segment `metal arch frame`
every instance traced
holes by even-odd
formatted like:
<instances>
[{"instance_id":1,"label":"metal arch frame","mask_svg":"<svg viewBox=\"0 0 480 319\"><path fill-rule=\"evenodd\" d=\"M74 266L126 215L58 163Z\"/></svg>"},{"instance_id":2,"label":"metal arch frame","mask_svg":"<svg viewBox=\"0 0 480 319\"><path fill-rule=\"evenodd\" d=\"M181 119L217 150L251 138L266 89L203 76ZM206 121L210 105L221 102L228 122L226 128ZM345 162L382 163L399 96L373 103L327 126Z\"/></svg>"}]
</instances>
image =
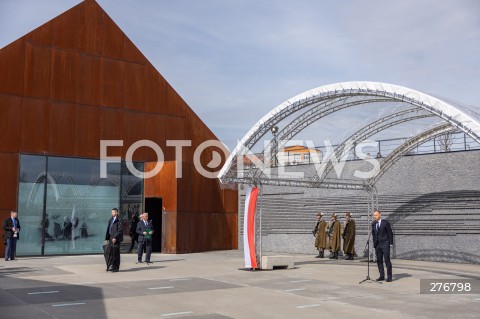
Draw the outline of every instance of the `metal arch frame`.
<instances>
[{"instance_id":1,"label":"metal arch frame","mask_svg":"<svg viewBox=\"0 0 480 319\"><path fill-rule=\"evenodd\" d=\"M369 240L369 250L367 253L367 258L372 261L376 261L376 255L372 237L370 236L372 221L373 223L373 212L379 207L378 202L378 189L374 186L367 191L367 228L366 226L367 231L366 235Z\"/></svg>"},{"instance_id":2,"label":"metal arch frame","mask_svg":"<svg viewBox=\"0 0 480 319\"><path fill-rule=\"evenodd\" d=\"M408 109L393 113L368 124L357 131L345 140L336 148L334 152L326 161L325 168L322 175L321 180L326 178L333 168L333 164L331 160L333 156L338 159L340 155L342 158L354 147L356 142L361 141L382 131L394 126L419 119L436 116L430 113L418 114L408 117L403 117L413 112L425 111L423 109L416 107L414 108ZM394 121L388 122L399 117L401 118ZM380 125L386 122L386 124Z\"/></svg>"},{"instance_id":3,"label":"metal arch frame","mask_svg":"<svg viewBox=\"0 0 480 319\"><path fill-rule=\"evenodd\" d=\"M364 82L353 82L351 83L341 83L329 85L305 92L283 103L266 115L252 127L237 145L226 161L224 166L219 173L219 178L222 183L234 182L258 185L267 185L364 190L369 194L367 199L369 212L378 207L378 196L375 185L387 170L392 166L405 154L417 145L440 135L458 128L480 144L480 114L466 110L417 91L397 86L382 83ZM246 154L245 149L249 150L276 124L296 112L316 103L324 103L324 107L329 103L334 105L343 99L345 100L350 96L360 96L360 100L366 100L367 96L385 97L387 101L403 102L423 109L448 122L429 130L425 131L410 139L396 149L381 163L379 172L373 177L367 180L363 184L340 181L330 182L317 176L308 180L268 178L257 176L248 171L246 176L239 177L233 159L240 155ZM301 128L301 123L308 123L312 116L310 112L305 112L291 122L289 131L293 134L298 134L302 129L295 131L293 123L298 123L298 128ZM262 242L262 226L261 222L262 208L260 208L259 227L257 232L260 257L259 262L261 266ZM382 128L374 125L364 129L371 132ZM374 256L373 251L368 251L369 259ZM394 124L390 123L385 125L385 129ZM278 150L278 140L275 135L277 146ZM287 131L282 131L285 137ZM393 118L397 117L392 114Z\"/></svg>"},{"instance_id":4,"label":"metal arch frame","mask_svg":"<svg viewBox=\"0 0 480 319\"><path fill-rule=\"evenodd\" d=\"M323 109L313 108L301 114L282 129L272 141L264 148L270 151L266 152L269 157L265 157L267 161L271 160L271 156L276 156L278 149L286 144L286 141L291 139L309 126L319 120L331 114L346 108L368 103L391 102L391 100L372 96L373 99L366 99L363 97L361 99L345 103L337 106L335 105L327 109ZM357 97L356 95L351 97Z\"/></svg>"},{"instance_id":5,"label":"metal arch frame","mask_svg":"<svg viewBox=\"0 0 480 319\"><path fill-rule=\"evenodd\" d=\"M371 189L369 185L365 183L361 183L354 181L347 182L331 181L327 181L319 182L317 178L317 180L310 178L299 179L277 178L273 179L269 178L264 178L260 179L249 176L242 177L235 177L229 178L229 183L235 183L251 185L258 185L285 186L294 187L317 188L335 189L356 190L366 190Z\"/></svg>"},{"instance_id":6,"label":"metal arch frame","mask_svg":"<svg viewBox=\"0 0 480 319\"><path fill-rule=\"evenodd\" d=\"M480 143L480 135L476 134L472 129L464 125L465 124L456 120L452 117L437 109L431 106L426 104L422 101L417 100L413 98L406 97L405 95L401 95L401 100L410 104L418 106L436 115L446 121L450 123L471 137L477 142ZM395 97L395 93L389 93L385 92L386 97L388 95ZM399 98L397 94L396 98Z\"/></svg>"},{"instance_id":7,"label":"metal arch frame","mask_svg":"<svg viewBox=\"0 0 480 319\"><path fill-rule=\"evenodd\" d=\"M264 149L264 163L271 163L272 156L276 157L278 152L278 148L283 146L286 142L315 122L331 114L346 108L369 103L392 102L398 102L390 99L386 99L382 97L367 95L343 95L331 101L328 105L325 100L324 103L314 106L294 119L277 134ZM279 119L278 122L274 122L271 126L275 125L280 121L299 111L315 103L311 103L301 108L297 108ZM251 144L252 147L262 137L268 132L263 130L262 133L256 136L256 138L249 141L250 143L254 140L254 144ZM341 103L352 97L357 97L361 99L348 102L344 104L336 105L337 103ZM256 180L260 177L259 168L254 170L253 176ZM235 167L237 163L232 163L231 167ZM249 149L246 145L243 149ZM277 142L281 141L280 146ZM368 97L371 99L366 99Z\"/></svg>"},{"instance_id":8,"label":"metal arch frame","mask_svg":"<svg viewBox=\"0 0 480 319\"><path fill-rule=\"evenodd\" d=\"M296 112L314 104L319 104L324 103L325 105L330 102L330 104L334 104L339 100L348 98L348 96L336 96L332 99L327 98L324 96L312 96L296 102L291 104L289 107L276 114L265 122L260 125L257 131L257 134L253 135L243 143L243 147L251 149L264 135L270 131L272 127L283 120Z\"/></svg>"},{"instance_id":9,"label":"metal arch frame","mask_svg":"<svg viewBox=\"0 0 480 319\"><path fill-rule=\"evenodd\" d=\"M444 123L442 124L430 129L410 138L397 148L382 161L379 172L373 177L367 180L368 185L374 186L387 170L397 162L402 156L406 154L418 145L426 142L440 135L456 130L456 127L449 123Z\"/></svg>"},{"instance_id":10,"label":"metal arch frame","mask_svg":"<svg viewBox=\"0 0 480 319\"><path fill-rule=\"evenodd\" d=\"M321 103L329 100L338 101L344 97L353 96L372 96L385 97L388 101L397 102L405 102L411 105L419 107L441 118L459 129L480 143L480 114L475 113L472 115L465 111L465 108L459 107L420 92L399 86L384 83L364 82L349 82L333 84L325 86L305 92L283 103L262 118L244 137L231 154L220 172L219 177L222 183L231 182L244 182L249 179L243 178L239 180L235 178L236 172L232 171L234 167L233 158L246 148L255 145L268 131L271 127L285 118L298 111L315 103ZM255 183L263 178L258 176L251 176L255 178L249 182ZM310 187L317 187L322 182L315 181ZM279 181L279 184L284 184L284 182ZM308 187L304 185L297 185L299 186Z\"/></svg>"},{"instance_id":11,"label":"metal arch frame","mask_svg":"<svg viewBox=\"0 0 480 319\"><path fill-rule=\"evenodd\" d=\"M278 113L263 124L259 126L257 134L253 135L243 142L244 143L240 142L232 153L241 153L243 156L245 150L249 150L266 134L277 124L294 113L312 105L315 105L313 109L316 110L322 110L328 106L344 100L348 99L348 96L339 96L332 99L332 100L320 98L321 99L305 99L292 104L292 108ZM237 162L231 162L231 167L235 167ZM300 115L301 116L312 111L310 110ZM306 104L302 104L303 101Z\"/></svg>"}]
</instances>

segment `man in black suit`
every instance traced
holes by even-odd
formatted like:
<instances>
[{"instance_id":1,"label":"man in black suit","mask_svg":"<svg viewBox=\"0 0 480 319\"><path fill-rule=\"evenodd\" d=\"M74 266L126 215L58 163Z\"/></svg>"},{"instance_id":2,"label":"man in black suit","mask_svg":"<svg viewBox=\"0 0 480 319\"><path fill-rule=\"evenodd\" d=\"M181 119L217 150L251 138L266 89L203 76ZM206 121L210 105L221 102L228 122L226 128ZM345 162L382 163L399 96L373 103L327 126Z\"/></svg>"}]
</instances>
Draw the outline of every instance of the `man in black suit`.
<instances>
[{"instance_id":1,"label":"man in black suit","mask_svg":"<svg viewBox=\"0 0 480 319\"><path fill-rule=\"evenodd\" d=\"M143 250L144 244L146 248L146 262L150 264L150 260L152 251L152 236L154 232L153 224L151 220L148 220L148 213L144 212L144 213L140 215L140 220L137 224L137 228L136 231L138 235L138 242L137 255L138 263L142 263Z\"/></svg>"},{"instance_id":2,"label":"man in black suit","mask_svg":"<svg viewBox=\"0 0 480 319\"><path fill-rule=\"evenodd\" d=\"M117 208L113 208L111 212L112 216L109 220L106 232L105 239L105 244L109 244L111 248L111 252L114 257L111 267L108 269L112 272L118 272L120 265L120 245L123 240L123 223L119 215L119 212Z\"/></svg>"},{"instance_id":3,"label":"man in black suit","mask_svg":"<svg viewBox=\"0 0 480 319\"><path fill-rule=\"evenodd\" d=\"M17 211L11 211L9 218L5 219L3 223L4 237L6 246L5 255L5 261L11 260L15 260L16 250L16 243L19 238L19 233L21 228L19 221L17 217Z\"/></svg>"},{"instance_id":4,"label":"man in black suit","mask_svg":"<svg viewBox=\"0 0 480 319\"><path fill-rule=\"evenodd\" d=\"M377 265L379 270L380 276L376 281L381 281L385 280L383 261L384 261L387 268L387 282L392 282L392 264L390 260L390 247L393 246L393 233L390 225L388 221L381 218L381 212L377 210L373 214L374 223L372 223L372 236L377 259Z\"/></svg>"}]
</instances>

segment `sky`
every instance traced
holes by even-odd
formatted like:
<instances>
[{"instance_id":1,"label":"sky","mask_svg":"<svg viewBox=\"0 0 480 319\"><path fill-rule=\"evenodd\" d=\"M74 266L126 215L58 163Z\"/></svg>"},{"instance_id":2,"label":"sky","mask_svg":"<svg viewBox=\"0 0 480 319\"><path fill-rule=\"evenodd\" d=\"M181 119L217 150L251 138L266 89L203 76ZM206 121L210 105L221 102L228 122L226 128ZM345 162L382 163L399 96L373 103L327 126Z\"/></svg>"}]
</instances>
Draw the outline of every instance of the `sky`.
<instances>
[{"instance_id":1,"label":"sky","mask_svg":"<svg viewBox=\"0 0 480 319\"><path fill-rule=\"evenodd\" d=\"M96 0L221 141L231 149L260 118L284 101L305 91L328 84L347 81L371 81L392 83L456 101L468 106L480 107L480 0L404 0L400 1L380 0L309 0L287 1L261 0ZM0 0L0 49L80 2L75 0ZM347 115L331 125L323 125L316 134L327 135L359 119Z\"/></svg>"}]
</instances>

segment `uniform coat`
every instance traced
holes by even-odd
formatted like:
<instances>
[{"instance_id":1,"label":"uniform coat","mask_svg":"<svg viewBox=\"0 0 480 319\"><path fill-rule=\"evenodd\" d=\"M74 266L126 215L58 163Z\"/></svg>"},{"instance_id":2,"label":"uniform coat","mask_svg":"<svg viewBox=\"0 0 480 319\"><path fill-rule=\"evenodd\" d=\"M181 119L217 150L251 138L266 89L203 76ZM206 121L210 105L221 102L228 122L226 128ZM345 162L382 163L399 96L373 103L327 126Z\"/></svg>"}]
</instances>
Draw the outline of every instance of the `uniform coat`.
<instances>
[{"instance_id":1,"label":"uniform coat","mask_svg":"<svg viewBox=\"0 0 480 319\"><path fill-rule=\"evenodd\" d=\"M344 243L343 248L344 253L354 255L355 253L355 234L356 230L355 221L351 218L346 224L343 234Z\"/></svg>"},{"instance_id":2,"label":"uniform coat","mask_svg":"<svg viewBox=\"0 0 480 319\"><path fill-rule=\"evenodd\" d=\"M327 223L322 219L318 224L316 235L315 246L318 250L327 248L327 237L326 235Z\"/></svg>"},{"instance_id":3,"label":"uniform coat","mask_svg":"<svg viewBox=\"0 0 480 319\"><path fill-rule=\"evenodd\" d=\"M335 220L331 225L329 231L331 235L330 240L330 251L333 252L337 252L340 250L341 244L341 225L339 221Z\"/></svg>"}]
</instances>

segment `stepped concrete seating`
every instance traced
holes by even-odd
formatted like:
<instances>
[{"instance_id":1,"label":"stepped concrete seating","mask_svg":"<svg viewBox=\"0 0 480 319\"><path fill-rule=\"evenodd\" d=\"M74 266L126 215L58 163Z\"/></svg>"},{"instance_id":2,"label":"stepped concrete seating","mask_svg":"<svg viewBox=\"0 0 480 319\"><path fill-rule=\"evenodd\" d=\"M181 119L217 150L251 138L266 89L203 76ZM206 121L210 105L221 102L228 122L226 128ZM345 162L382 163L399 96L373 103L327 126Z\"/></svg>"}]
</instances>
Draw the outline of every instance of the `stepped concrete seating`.
<instances>
[{"instance_id":1,"label":"stepped concrete seating","mask_svg":"<svg viewBox=\"0 0 480 319\"><path fill-rule=\"evenodd\" d=\"M405 194L379 195L378 202L385 217L391 221L396 235L427 235L452 236L458 234L465 234L480 233L480 197L477 192L468 191L460 192L456 192L436 194ZM347 211L352 213L357 224L357 234L368 233L367 209L367 200L366 196L307 198L289 198L282 194L277 196L267 196L263 198L262 207L262 234L309 234L315 223L314 214L319 211L326 212L327 221L331 212L341 213ZM243 208L242 207L238 218L242 219ZM243 234L243 223L240 223L240 230Z\"/></svg>"}]
</instances>

